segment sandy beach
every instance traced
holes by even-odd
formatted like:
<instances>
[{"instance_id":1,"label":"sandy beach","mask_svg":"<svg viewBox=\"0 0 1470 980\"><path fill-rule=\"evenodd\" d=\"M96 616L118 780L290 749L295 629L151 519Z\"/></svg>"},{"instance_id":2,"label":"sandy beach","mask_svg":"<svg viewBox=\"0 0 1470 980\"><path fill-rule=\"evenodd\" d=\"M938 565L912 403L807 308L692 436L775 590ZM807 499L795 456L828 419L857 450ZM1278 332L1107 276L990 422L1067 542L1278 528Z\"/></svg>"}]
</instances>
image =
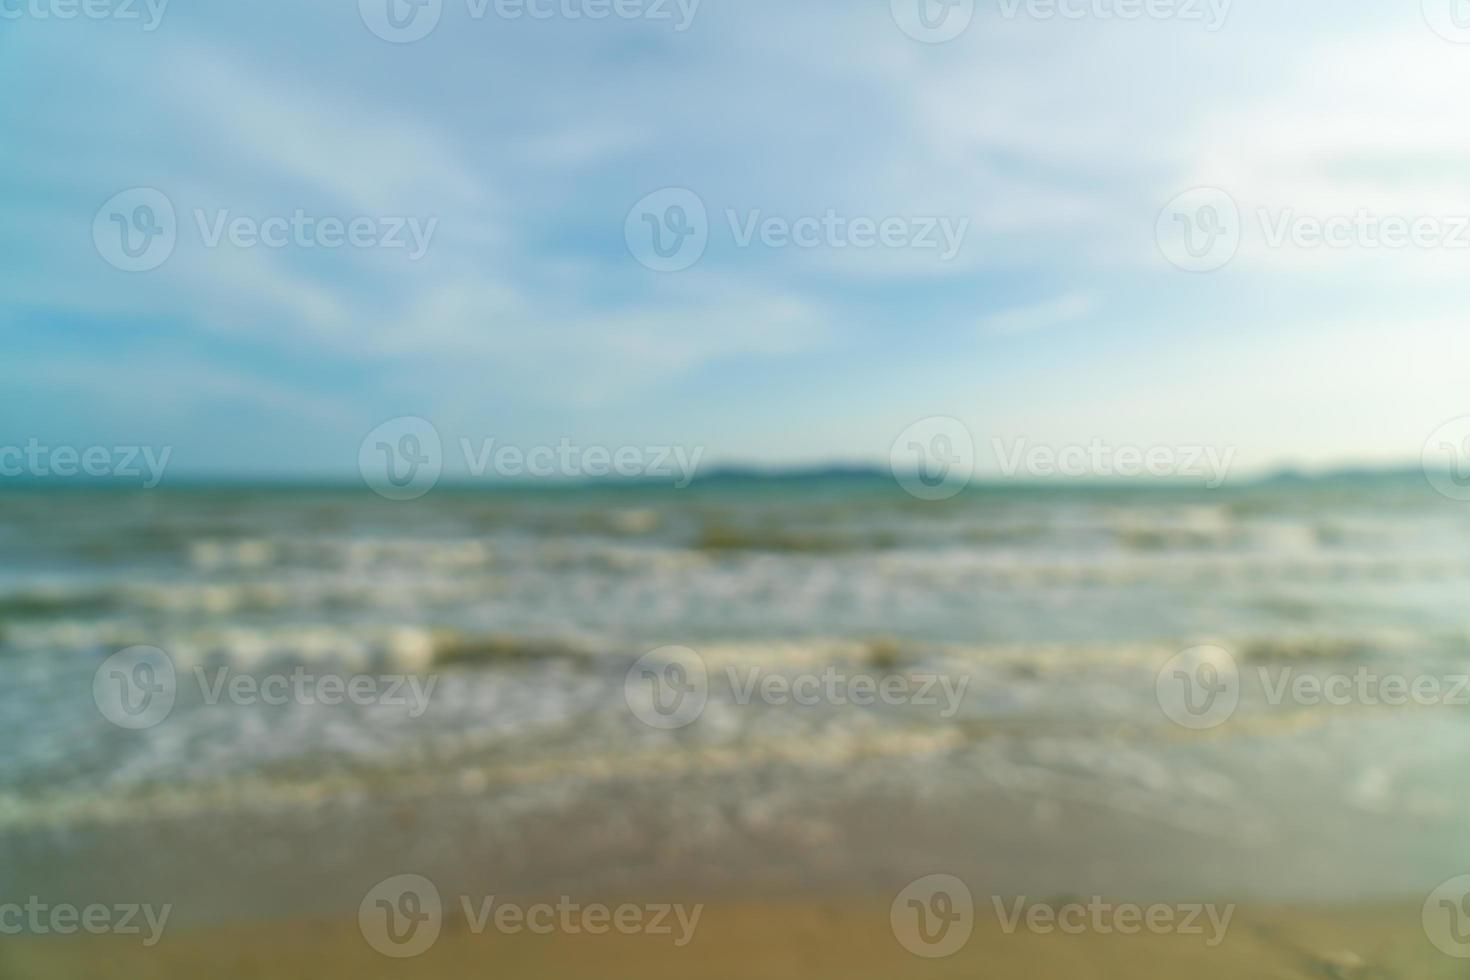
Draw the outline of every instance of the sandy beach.
<instances>
[{"instance_id":1,"label":"sandy beach","mask_svg":"<svg viewBox=\"0 0 1470 980\"><path fill-rule=\"evenodd\" d=\"M13 977L211 978L229 980L269 976L434 978L546 976L658 980L697 976L718 980L760 976L771 980L880 977L1199 978L1282 980L1432 978L1464 976L1464 964L1435 950L1420 925L1420 909L1411 903L1338 909L1260 907L1236 908L1225 939L1213 948L1197 935L1006 933L987 905L977 908L973 934L958 952L945 958L925 959L906 951L889 926L889 901L873 896L806 902L724 903L704 908L694 939L681 949L661 935L474 934L449 922L431 949L412 959L392 959L372 950L353 921L302 921L170 933L151 950L118 937L11 941L0 947L0 970Z\"/></svg>"}]
</instances>

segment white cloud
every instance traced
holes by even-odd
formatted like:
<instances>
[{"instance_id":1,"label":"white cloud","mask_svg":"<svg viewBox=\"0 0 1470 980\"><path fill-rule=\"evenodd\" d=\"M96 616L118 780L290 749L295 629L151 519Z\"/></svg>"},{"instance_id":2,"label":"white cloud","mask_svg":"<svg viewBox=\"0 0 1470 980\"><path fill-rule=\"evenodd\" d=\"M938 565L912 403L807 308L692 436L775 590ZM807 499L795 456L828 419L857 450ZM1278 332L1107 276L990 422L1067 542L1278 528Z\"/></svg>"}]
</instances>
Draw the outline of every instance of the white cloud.
<instances>
[{"instance_id":1,"label":"white cloud","mask_svg":"<svg viewBox=\"0 0 1470 980\"><path fill-rule=\"evenodd\" d=\"M1343 277L1371 274L1380 282L1464 279L1470 251L1406 249L1395 252L1357 245L1347 248L1272 246L1266 231L1286 219L1353 219L1365 213L1372 223L1389 216L1402 219L1470 217L1470 194L1461 176L1470 168L1470 130L1445 124L1460 111L1461 96L1470 86L1470 58L1425 29L1406 29L1400 33L1305 43L1288 80L1270 96L1199 117L1189 131L1189 150L1179 186L1218 186L1233 195L1243 215L1243 242L1236 264L1250 268Z\"/></svg>"},{"instance_id":2,"label":"white cloud","mask_svg":"<svg viewBox=\"0 0 1470 980\"><path fill-rule=\"evenodd\" d=\"M168 67L169 79L188 78L187 91L174 90L175 104L198 134L209 134L220 151L311 187L328 200L338 200L366 215L411 213L432 214L450 207L472 213L494 200L483 175L466 161L448 136L421 121L385 112L382 107L325 98L309 89L305 79L283 84L258 69L248 69L218 49L201 47L179 55Z\"/></svg>"}]
</instances>

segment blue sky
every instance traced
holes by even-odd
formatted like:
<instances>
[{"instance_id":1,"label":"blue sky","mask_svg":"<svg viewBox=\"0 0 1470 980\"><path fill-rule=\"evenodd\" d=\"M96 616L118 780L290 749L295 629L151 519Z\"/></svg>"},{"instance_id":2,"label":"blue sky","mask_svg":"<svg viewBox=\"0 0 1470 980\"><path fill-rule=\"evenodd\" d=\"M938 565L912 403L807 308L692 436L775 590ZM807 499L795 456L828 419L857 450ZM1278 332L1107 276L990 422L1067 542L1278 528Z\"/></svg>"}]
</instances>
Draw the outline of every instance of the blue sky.
<instances>
[{"instance_id":1,"label":"blue sky","mask_svg":"<svg viewBox=\"0 0 1470 980\"><path fill-rule=\"evenodd\" d=\"M702 445L707 463L883 462L901 430L927 415L962 418L989 468L989 440L1235 446L1240 467L1412 462L1439 423L1470 411L1464 376L1470 250L1269 247L1252 215L1260 209L1308 214L1470 215L1470 131L1457 123L1470 82L1470 46L1442 38L1418 3L1235 1L1217 31L1183 17L1123 20L1102 0L1068 20L982 0L966 31L946 44L922 44L900 29L888 0L703 0L686 31L654 19L476 18L467 0L445 0L436 29L416 43L389 43L368 29L357 0L171 3L151 32L139 20L38 17L66 0L0 0L0 77L9 96L0 103L0 442L172 445L175 473L350 475L366 432L395 415L430 418L447 440ZM949 262L924 249L740 246L726 218L737 215L967 220L962 250ZM315 217L438 220L426 251L206 245L195 214L261 219L300 211ZM1245 215L1239 252L1223 269L1191 274L1164 260L1154 223L1174 195L1203 186L1225 188ZM709 249L690 269L656 273L630 255L624 224L635 202L667 186L691 189L709 210ZM163 192L178 214L177 245L158 269L130 273L109 265L93 241L94 217L112 196L141 186Z\"/></svg>"}]
</instances>

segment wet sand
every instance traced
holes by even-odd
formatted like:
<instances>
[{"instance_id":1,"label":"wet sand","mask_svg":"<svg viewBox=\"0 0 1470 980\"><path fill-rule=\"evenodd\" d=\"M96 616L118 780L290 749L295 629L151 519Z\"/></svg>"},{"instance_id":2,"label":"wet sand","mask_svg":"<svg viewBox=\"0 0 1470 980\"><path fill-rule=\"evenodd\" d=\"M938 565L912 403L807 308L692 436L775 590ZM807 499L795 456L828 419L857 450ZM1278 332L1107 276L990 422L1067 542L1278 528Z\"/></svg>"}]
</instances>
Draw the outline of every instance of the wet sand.
<instances>
[{"instance_id":1,"label":"wet sand","mask_svg":"<svg viewBox=\"0 0 1470 980\"><path fill-rule=\"evenodd\" d=\"M0 976L26 978L101 976L129 978L386 977L393 978L526 977L667 978L765 978L964 977L1093 978L1330 978L1463 978L1467 965L1436 950L1426 938L1415 903L1335 909L1237 908L1224 939L1211 948L1200 935L1040 934L1004 931L986 901L978 896L974 932L962 950L943 959L922 959L905 950L890 928L888 895L803 902L729 902L705 907L692 941L678 949L668 936L474 933L450 921L431 949L414 959L391 959L371 949L353 921L304 921L167 932L153 949L120 937L8 939L0 948Z\"/></svg>"}]
</instances>

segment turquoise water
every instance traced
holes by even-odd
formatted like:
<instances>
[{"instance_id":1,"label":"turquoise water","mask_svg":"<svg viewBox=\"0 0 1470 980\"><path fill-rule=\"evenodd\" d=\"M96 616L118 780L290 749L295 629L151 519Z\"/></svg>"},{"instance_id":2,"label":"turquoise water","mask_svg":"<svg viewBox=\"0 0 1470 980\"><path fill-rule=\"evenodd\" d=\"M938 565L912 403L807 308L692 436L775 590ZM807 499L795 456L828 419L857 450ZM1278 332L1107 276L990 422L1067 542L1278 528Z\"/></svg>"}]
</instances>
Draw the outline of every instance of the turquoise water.
<instances>
[{"instance_id":1,"label":"turquoise water","mask_svg":"<svg viewBox=\"0 0 1470 980\"><path fill-rule=\"evenodd\" d=\"M0 650L10 681L0 689L0 853L13 877L101 886L112 877L188 894L199 915L226 916L282 900L266 886L273 869L307 869L301 902L347 901L363 867L488 867L525 889L566 882L695 881L750 888L899 879L915 870L966 869L1016 891L1204 892L1337 898L1409 894L1463 870L1465 705L1271 702L1267 692L1282 679L1364 672L1448 679L1470 672L1470 511L1434 494L1419 476L1277 481L1232 489L983 487L941 505L912 500L889 481L868 478L714 481L683 491L637 487L436 491L417 502L390 503L359 489L28 490L0 494ZM1240 668L1240 708L1205 732L1177 725L1160 703L1159 672L1178 651L1206 642L1231 652ZM292 675L434 681L422 704L209 701L212 680ZM673 645L694 651L707 675L707 706L691 724L666 730L643 723L628 699L630 669L646 653ZM139 645L162 650L175 674L175 703L165 719L139 730L119 727L99 705L93 683L110 655ZM867 704L775 701L748 693L772 676L786 683L826 672L964 695ZM196 870L201 853L229 872L230 889Z\"/></svg>"}]
</instances>

